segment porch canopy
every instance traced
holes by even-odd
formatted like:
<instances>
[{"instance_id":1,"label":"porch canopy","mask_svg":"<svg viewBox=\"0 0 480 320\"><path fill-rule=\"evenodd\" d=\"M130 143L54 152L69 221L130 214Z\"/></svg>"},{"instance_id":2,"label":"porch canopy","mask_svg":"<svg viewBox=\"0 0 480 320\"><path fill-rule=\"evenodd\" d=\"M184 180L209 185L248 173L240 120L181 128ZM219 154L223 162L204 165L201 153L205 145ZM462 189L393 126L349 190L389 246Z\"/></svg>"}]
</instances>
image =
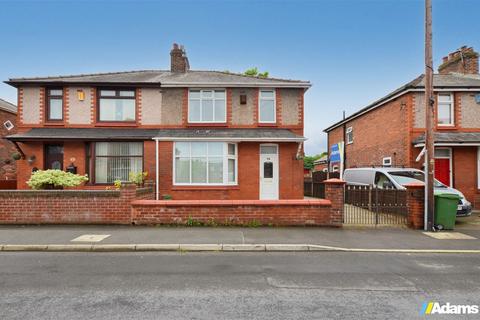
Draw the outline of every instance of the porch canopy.
<instances>
[{"instance_id":1,"label":"porch canopy","mask_svg":"<svg viewBox=\"0 0 480 320\"><path fill-rule=\"evenodd\" d=\"M434 135L434 142L435 146L480 146L480 132L436 132ZM425 135L423 134L414 140L413 143L415 147L423 147L425 144Z\"/></svg>"},{"instance_id":2,"label":"porch canopy","mask_svg":"<svg viewBox=\"0 0 480 320\"><path fill-rule=\"evenodd\" d=\"M7 136L6 139L15 142L42 141L60 141L71 140L94 141L114 141L149 140L166 141L199 140L212 141L216 140L221 141L237 141L280 142L302 142L306 140L305 137L298 135L287 129L269 128L262 128L240 129L230 128L208 129L183 128L173 129L152 129L130 128L34 128L28 131Z\"/></svg>"},{"instance_id":3,"label":"porch canopy","mask_svg":"<svg viewBox=\"0 0 480 320\"><path fill-rule=\"evenodd\" d=\"M7 136L6 138L14 143L18 151L25 157L23 152L17 142L42 141L136 141L155 140L156 178L156 198L158 201L159 191L159 141L212 141L235 142L263 142L267 143L284 142L298 143L297 158L301 150L302 143L307 139L304 137L296 134L290 130L281 128L183 128L161 129L123 128L34 128L28 131Z\"/></svg>"}]
</instances>

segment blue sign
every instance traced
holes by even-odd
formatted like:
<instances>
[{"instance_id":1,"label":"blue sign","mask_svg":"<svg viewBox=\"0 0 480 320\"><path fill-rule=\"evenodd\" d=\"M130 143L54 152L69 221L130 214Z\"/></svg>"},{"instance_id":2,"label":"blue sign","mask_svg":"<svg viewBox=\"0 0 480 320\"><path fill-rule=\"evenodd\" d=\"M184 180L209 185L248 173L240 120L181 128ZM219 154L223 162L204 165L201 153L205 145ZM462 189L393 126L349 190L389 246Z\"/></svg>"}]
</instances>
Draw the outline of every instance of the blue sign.
<instances>
[{"instance_id":1,"label":"blue sign","mask_svg":"<svg viewBox=\"0 0 480 320\"><path fill-rule=\"evenodd\" d=\"M330 161L331 163L336 162L341 162L341 156L340 151L339 144L334 144L331 146L330 157Z\"/></svg>"}]
</instances>

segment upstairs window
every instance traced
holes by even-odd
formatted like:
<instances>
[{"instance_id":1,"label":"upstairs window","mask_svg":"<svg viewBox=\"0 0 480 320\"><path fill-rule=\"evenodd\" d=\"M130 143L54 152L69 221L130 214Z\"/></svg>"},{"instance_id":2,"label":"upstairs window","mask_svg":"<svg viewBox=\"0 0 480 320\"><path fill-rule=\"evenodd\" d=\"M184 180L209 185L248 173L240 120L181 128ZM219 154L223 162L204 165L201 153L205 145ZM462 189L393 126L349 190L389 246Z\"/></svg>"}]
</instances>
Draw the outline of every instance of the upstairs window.
<instances>
[{"instance_id":1,"label":"upstairs window","mask_svg":"<svg viewBox=\"0 0 480 320\"><path fill-rule=\"evenodd\" d=\"M260 90L259 97L259 123L276 123L276 111L275 90Z\"/></svg>"},{"instance_id":2,"label":"upstairs window","mask_svg":"<svg viewBox=\"0 0 480 320\"><path fill-rule=\"evenodd\" d=\"M437 122L438 126L454 126L454 107L453 94L449 93L438 93L437 114Z\"/></svg>"},{"instance_id":3,"label":"upstairs window","mask_svg":"<svg viewBox=\"0 0 480 320\"><path fill-rule=\"evenodd\" d=\"M135 122L136 118L136 95L135 90L125 90L103 89L99 91L99 105L98 120L108 122Z\"/></svg>"},{"instance_id":4,"label":"upstairs window","mask_svg":"<svg viewBox=\"0 0 480 320\"><path fill-rule=\"evenodd\" d=\"M353 143L353 127L348 127L346 130L346 138L347 144L349 144Z\"/></svg>"},{"instance_id":5,"label":"upstairs window","mask_svg":"<svg viewBox=\"0 0 480 320\"><path fill-rule=\"evenodd\" d=\"M222 123L226 122L226 94L225 90L190 90L189 93L188 121L191 123Z\"/></svg>"},{"instance_id":6,"label":"upstairs window","mask_svg":"<svg viewBox=\"0 0 480 320\"><path fill-rule=\"evenodd\" d=\"M47 121L63 121L63 88L47 89L47 109L46 113L47 117Z\"/></svg>"}]
</instances>

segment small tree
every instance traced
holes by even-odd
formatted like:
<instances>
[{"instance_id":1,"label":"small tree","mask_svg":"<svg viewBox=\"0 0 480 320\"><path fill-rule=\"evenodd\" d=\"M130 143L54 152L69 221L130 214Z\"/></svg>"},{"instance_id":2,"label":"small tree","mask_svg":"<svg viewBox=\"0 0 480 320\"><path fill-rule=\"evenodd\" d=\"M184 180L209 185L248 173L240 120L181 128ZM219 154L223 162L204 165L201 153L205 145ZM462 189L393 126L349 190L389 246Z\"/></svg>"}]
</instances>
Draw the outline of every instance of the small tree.
<instances>
[{"instance_id":1,"label":"small tree","mask_svg":"<svg viewBox=\"0 0 480 320\"><path fill-rule=\"evenodd\" d=\"M269 76L269 72L267 71L262 72L264 73L259 72L257 67L252 67L254 68L247 69L244 73L245 75L250 76L257 77L266 78Z\"/></svg>"},{"instance_id":2,"label":"small tree","mask_svg":"<svg viewBox=\"0 0 480 320\"><path fill-rule=\"evenodd\" d=\"M322 157L328 153L324 152L323 153L312 156L305 156L304 159L304 168L309 170L313 169L314 165L314 162Z\"/></svg>"}]
</instances>

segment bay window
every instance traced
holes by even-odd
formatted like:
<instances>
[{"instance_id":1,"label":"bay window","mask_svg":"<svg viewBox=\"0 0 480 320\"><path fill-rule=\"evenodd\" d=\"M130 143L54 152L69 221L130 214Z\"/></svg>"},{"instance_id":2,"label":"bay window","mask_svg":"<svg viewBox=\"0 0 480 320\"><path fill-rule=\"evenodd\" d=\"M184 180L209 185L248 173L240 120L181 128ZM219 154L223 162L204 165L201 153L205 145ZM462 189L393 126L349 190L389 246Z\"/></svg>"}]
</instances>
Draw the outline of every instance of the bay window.
<instances>
[{"instance_id":1,"label":"bay window","mask_svg":"<svg viewBox=\"0 0 480 320\"><path fill-rule=\"evenodd\" d=\"M188 117L188 121L191 123L221 123L226 122L226 90L189 90Z\"/></svg>"},{"instance_id":2,"label":"bay window","mask_svg":"<svg viewBox=\"0 0 480 320\"><path fill-rule=\"evenodd\" d=\"M98 121L115 122L134 122L136 119L136 101L135 90L124 90L102 89L98 91L99 98L98 101Z\"/></svg>"},{"instance_id":3,"label":"bay window","mask_svg":"<svg viewBox=\"0 0 480 320\"><path fill-rule=\"evenodd\" d=\"M275 90L260 90L259 95L259 123L276 123L276 107L275 94Z\"/></svg>"},{"instance_id":4,"label":"bay window","mask_svg":"<svg viewBox=\"0 0 480 320\"><path fill-rule=\"evenodd\" d=\"M92 162L95 183L106 183L111 184L116 180L125 181L129 181L129 173L139 173L143 171L143 142L95 142L88 150L88 157Z\"/></svg>"},{"instance_id":5,"label":"bay window","mask_svg":"<svg viewBox=\"0 0 480 320\"><path fill-rule=\"evenodd\" d=\"M232 143L216 142L176 142L174 145L174 184L179 185L229 185L237 183L237 145Z\"/></svg>"},{"instance_id":6,"label":"bay window","mask_svg":"<svg viewBox=\"0 0 480 320\"><path fill-rule=\"evenodd\" d=\"M453 95L449 93L438 93L437 114L437 124L440 126L454 126L454 106Z\"/></svg>"}]
</instances>

